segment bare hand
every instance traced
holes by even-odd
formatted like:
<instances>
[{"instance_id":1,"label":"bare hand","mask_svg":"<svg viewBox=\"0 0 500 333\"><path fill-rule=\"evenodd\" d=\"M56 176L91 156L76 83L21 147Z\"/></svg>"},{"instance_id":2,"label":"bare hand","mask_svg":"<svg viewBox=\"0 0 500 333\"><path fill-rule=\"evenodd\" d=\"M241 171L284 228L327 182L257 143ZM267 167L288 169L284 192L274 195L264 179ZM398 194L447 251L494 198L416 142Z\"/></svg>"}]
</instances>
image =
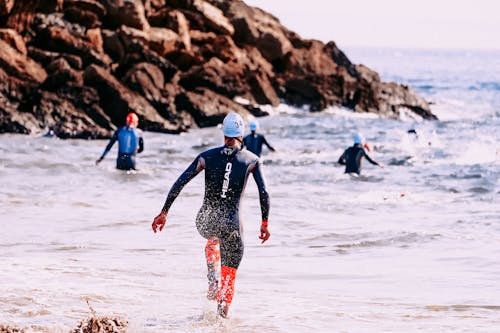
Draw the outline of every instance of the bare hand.
<instances>
[{"instance_id":1,"label":"bare hand","mask_svg":"<svg viewBox=\"0 0 500 333\"><path fill-rule=\"evenodd\" d=\"M166 223L167 212L163 212L163 210L159 215L154 218L154 220L152 224L152 228L155 234L157 231L162 231Z\"/></svg>"},{"instance_id":2,"label":"bare hand","mask_svg":"<svg viewBox=\"0 0 500 333\"><path fill-rule=\"evenodd\" d=\"M383 168L386 166L382 163L378 163L379 167Z\"/></svg>"},{"instance_id":3,"label":"bare hand","mask_svg":"<svg viewBox=\"0 0 500 333\"><path fill-rule=\"evenodd\" d=\"M261 225L260 232L259 240L260 239L262 240L262 244L268 240L270 236L270 234L267 227L263 225Z\"/></svg>"}]
</instances>

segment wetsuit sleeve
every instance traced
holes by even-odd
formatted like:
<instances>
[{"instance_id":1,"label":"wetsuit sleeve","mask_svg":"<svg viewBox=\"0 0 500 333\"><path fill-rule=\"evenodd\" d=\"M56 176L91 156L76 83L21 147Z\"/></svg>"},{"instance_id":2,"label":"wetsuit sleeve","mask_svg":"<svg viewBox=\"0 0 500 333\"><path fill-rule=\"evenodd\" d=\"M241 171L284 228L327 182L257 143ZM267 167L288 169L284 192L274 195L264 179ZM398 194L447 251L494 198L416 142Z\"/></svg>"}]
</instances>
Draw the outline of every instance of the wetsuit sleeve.
<instances>
[{"instance_id":1,"label":"wetsuit sleeve","mask_svg":"<svg viewBox=\"0 0 500 333\"><path fill-rule=\"evenodd\" d=\"M378 165L378 162L377 162L370 158L368 154L364 151L364 148L363 150L363 154L370 163L374 165Z\"/></svg>"},{"instance_id":2,"label":"wetsuit sleeve","mask_svg":"<svg viewBox=\"0 0 500 333\"><path fill-rule=\"evenodd\" d=\"M167 212L170 208L172 204L183 188L186 184L205 168L205 163L203 158L200 154L191 164L181 175L174 184L170 190L162 210L163 211Z\"/></svg>"},{"instance_id":3,"label":"wetsuit sleeve","mask_svg":"<svg viewBox=\"0 0 500 333\"><path fill-rule=\"evenodd\" d=\"M138 149L138 153L141 153L144 149L144 141L142 137L139 137Z\"/></svg>"},{"instance_id":4,"label":"wetsuit sleeve","mask_svg":"<svg viewBox=\"0 0 500 333\"><path fill-rule=\"evenodd\" d=\"M261 209L262 219L263 221L267 221L269 216L270 203L270 199L269 194L267 190L265 180L261 170L261 163L257 162L252 172L258 188Z\"/></svg>"},{"instance_id":5,"label":"wetsuit sleeve","mask_svg":"<svg viewBox=\"0 0 500 333\"><path fill-rule=\"evenodd\" d=\"M346 164L346 159L345 161L346 153L347 150L346 149L340 157L339 156L338 162L339 164L344 165Z\"/></svg>"},{"instance_id":6,"label":"wetsuit sleeve","mask_svg":"<svg viewBox=\"0 0 500 333\"><path fill-rule=\"evenodd\" d=\"M262 136L263 143L272 151L275 151L274 147L273 147L269 144L264 136Z\"/></svg>"},{"instance_id":7,"label":"wetsuit sleeve","mask_svg":"<svg viewBox=\"0 0 500 333\"><path fill-rule=\"evenodd\" d=\"M117 141L118 137L118 131L119 130L115 131L113 135L105 149L101 156L101 159L103 159L111 149L115 142Z\"/></svg>"}]
</instances>

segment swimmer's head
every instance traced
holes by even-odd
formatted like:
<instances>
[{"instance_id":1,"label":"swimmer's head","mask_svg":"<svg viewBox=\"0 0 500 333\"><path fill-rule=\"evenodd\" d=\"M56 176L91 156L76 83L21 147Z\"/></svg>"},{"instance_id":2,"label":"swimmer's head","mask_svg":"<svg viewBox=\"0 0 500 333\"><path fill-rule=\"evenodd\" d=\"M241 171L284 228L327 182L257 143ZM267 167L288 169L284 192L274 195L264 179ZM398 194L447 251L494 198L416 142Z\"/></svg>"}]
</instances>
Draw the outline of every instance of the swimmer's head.
<instances>
[{"instance_id":1,"label":"swimmer's head","mask_svg":"<svg viewBox=\"0 0 500 333\"><path fill-rule=\"evenodd\" d=\"M224 136L231 138L236 138L240 137L244 135L245 127L242 117L238 114L233 112L231 113L230 113L224 118L223 123L223 130Z\"/></svg>"},{"instance_id":2,"label":"swimmer's head","mask_svg":"<svg viewBox=\"0 0 500 333\"><path fill-rule=\"evenodd\" d=\"M365 143L365 139L363 135L360 133L356 133L353 138L354 142L354 144L363 144Z\"/></svg>"},{"instance_id":3,"label":"swimmer's head","mask_svg":"<svg viewBox=\"0 0 500 333\"><path fill-rule=\"evenodd\" d=\"M134 127L138 126L139 120L138 116L134 113L132 112L128 114L126 118L126 123L128 126L132 126Z\"/></svg>"}]
</instances>

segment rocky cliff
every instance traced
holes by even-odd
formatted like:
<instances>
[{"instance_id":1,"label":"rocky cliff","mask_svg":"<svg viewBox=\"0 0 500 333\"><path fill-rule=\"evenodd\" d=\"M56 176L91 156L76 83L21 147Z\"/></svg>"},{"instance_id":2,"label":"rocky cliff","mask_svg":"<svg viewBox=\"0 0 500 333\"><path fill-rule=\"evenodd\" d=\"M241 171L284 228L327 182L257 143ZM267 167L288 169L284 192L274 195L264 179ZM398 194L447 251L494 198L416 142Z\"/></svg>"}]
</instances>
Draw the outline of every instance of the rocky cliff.
<instances>
[{"instance_id":1,"label":"rocky cliff","mask_svg":"<svg viewBox=\"0 0 500 333\"><path fill-rule=\"evenodd\" d=\"M242 0L0 0L0 132L35 133L50 129L62 138L101 138L109 136L114 128L123 124L126 114L132 110L140 116L140 128L151 131L178 133L194 127L217 125L230 110L245 115L266 115L257 106L267 104L276 106L281 102L298 106L308 106L311 111L319 111L334 105L347 107L356 112L375 112L384 116L397 118L403 112L417 115L427 119L436 119L425 100L415 94L410 87L381 81L379 75L365 66L352 64L342 51L332 42L325 44L316 40L305 40L280 24L278 19L260 9L247 6ZM249 101L243 105L235 101Z\"/></svg>"}]
</instances>

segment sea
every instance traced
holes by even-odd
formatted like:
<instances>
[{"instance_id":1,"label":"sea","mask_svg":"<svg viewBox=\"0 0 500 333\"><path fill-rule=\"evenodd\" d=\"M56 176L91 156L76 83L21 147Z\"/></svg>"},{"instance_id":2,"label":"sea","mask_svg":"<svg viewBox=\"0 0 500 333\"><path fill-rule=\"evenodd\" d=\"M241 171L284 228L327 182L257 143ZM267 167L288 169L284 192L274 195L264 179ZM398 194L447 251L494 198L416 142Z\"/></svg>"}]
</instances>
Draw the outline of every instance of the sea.
<instances>
[{"instance_id":1,"label":"sea","mask_svg":"<svg viewBox=\"0 0 500 333\"><path fill-rule=\"evenodd\" d=\"M237 274L235 294L227 320L216 317L216 304L206 299L207 275L204 253L205 241L197 232L194 221L205 192L203 174L198 175L183 190L169 211L166 228L156 235L151 228L152 220L160 211L171 185L200 152L222 144L221 127L195 129L180 135L144 132L145 150L137 158L138 171L126 172L115 170L116 146L99 166L94 165L108 141L104 140L64 140L33 134L28 136L7 134L0 136L0 324L24 328L26 332L68 332L90 317L111 317L128 321L128 332L322 332L377 333L381 332L500 333L500 51L379 49L346 48L346 56L379 72L383 80L407 84L428 100L439 121L430 121L409 117L397 120L336 108L317 113L284 105L274 108L264 106L271 114L259 119L260 131L276 149L274 153L264 148L262 163L271 197L269 228L272 237L263 245L258 238L261 220L257 188L251 176L248 182L241 212L244 229L245 253ZM359 131L369 142L371 158L386 165L382 169L365 161L360 177L349 176L337 161Z\"/></svg>"}]
</instances>

